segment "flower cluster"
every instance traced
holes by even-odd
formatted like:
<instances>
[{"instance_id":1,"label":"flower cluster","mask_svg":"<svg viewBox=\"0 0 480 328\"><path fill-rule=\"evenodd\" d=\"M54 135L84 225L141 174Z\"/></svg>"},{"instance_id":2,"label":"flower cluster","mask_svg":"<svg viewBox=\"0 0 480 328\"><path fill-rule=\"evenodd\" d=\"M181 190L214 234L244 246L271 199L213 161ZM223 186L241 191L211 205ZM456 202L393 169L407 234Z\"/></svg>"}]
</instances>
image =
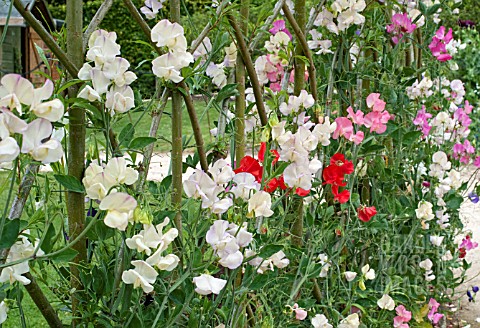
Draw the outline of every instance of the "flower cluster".
<instances>
[{"instance_id":1,"label":"flower cluster","mask_svg":"<svg viewBox=\"0 0 480 328\"><path fill-rule=\"evenodd\" d=\"M451 28L445 34L445 27L441 26L436 32L430 44L429 43L429 48L433 55L438 61L443 62L450 60L454 57L447 51L447 46L453 39L453 32Z\"/></svg>"},{"instance_id":2,"label":"flower cluster","mask_svg":"<svg viewBox=\"0 0 480 328\"><path fill-rule=\"evenodd\" d=\"M54 132L52 122L57 122L63 118L64 110L64 106L61 100L55 99L48 101L43 101L51 98L54 90L53 81L47 80L41 88L34 88L31 82L17 74L7 74L1 78L0 93L0 163L6 163L14 161L21 153L28 154L35 160L45 164L53 163L59 161L63 156L63 149L61 143L64 134L58 132ZM38 117L27 124L28 123L20 118L24 113L23 105L29 106L29 111ZM16 134L21 134L23 140L20 148L14 136ZM14 110L17 112L18 116L14 114Z\"/></svg>"},{"instance_id":3,"label":"flower cluster","mask_svg":"<svg viewBox=\"0 0 480 328\"><path fill-rule=\"evenodd\" d=\"M45 254L40 248L36 251L39 241L37 238L34 243L30 242L27 236L30 232L26 229L20 237L20 240L18 241L11 247L6 260L5 263L13 262L19 260L31 258L34 254L40 256ZM27 259L26 261L3 268L3 269L0 275L0 283L8 282L12 284L17 281L24 285L28 285L31 281L22 274L29 273L30 269Z\"/></svg>"},{"instance_id":4,"label":"flower cluster","mask_svg":"<svg viewBox=\"0 0 480 328\"><path fill-rule=\"evenodd\" d=\"M352 162L345 159L345 155L338 153L331 157L330 161L330 165L324 168L323 173L323 177L324 181L323 184L327 184L331 185L332 192L334 196L334 200L338 201L341 203L345 203L349 200L350 196L349 190L345 189L339 193L339 187L345 187L348 183L344 180L345 176L354 172L354 167Z\"/></svg>"},{"instance_id":5,"label":"flower cluster","mask_svg":"<svg viewBox=\"0 0 480 328\"><path fill-rule=\"evenodd\" d=\"M135 198L124 192L120 192L115 188L123 184L128 185L134 184L138 178L138 172L127 166L126 159L120 157L113 158L107 163L105 167L99 165L95 163L91 163L86 169L84 177L82 181L85 187L87 195L90 199L100 201L99 209L108 211L103 221L107 226L124 231L128 225L129 222L133 222L133 215L137 205Z\"/></svg>"},{"instance_id":6,"label":"flower cluster","mask_svg":"<svg viewBox=\"0 0 480 328\"><path fill-rule=\"evenodd\" d=\"M116 113L125 113L134 107L134 94L130 84L136 80L137 76L132 72L128 71L130 64L125 58L119 57L120 53L120 45L116 43L117 36L115 32L108 32L104 30L97 30L91 34L88 44L89 48L87 52L86 57L89 61L94 62L94 67L88 62L84 64L78 73L78 77L82 80L91 82L93 86L87 85L79 92L78 97L86 99L91 102L102 100L102 97L105 93L105 107L109 110L111 117Z\"/></svg>"},{"instance_id":7,"label":"flower cluster","mask_svg":"<svg viewBox=\"0 0 480 328\"><path fill-rule=\"evenodd\" d=\"M397 314L394 318L393 327L396 328L409 328L408 322L410 321L412 317L412 313L406 309L404 305L400 305L395 308Z\"/></svg>"},{"instance_id":8,"label":"flower cluster","mask_svg":"<svg viewBox=\"0 0 480 328\"><path fill-rule=\"evenodd\" d=\"M157 1L159 0L145 0L144 4L146 5L142 7L141 6L140 10L145 16L148 19L154 19L160 10L161 9L163 8L163 3L167 0L163 0Z\"/></svg>"},{"instance_id":9,"label":"flower cluster","mask_svg":"<svg viewBox=\"0 0 480 328\"><path fill-rule=\"evenodd\" d=\"M178 230L175 228L170 228L165 234L161 231L170 222L168 218L165 218L164 222L155 226L152 224L144 224L143 229L138 234L126 239L126 245L131 249L136 249L138 253L144 252L148 257L145 261L141 260L136 260L131 262L135 268L123 272L122 277L122 281L127 284L133 284L135 288L141 287L145 293L150 293L154 289L152 285L155 281L158 274L154 267L164 271L171 271L176 268L180 260L175 254L169 254L163 257L162 254L169 246L178 235ZM152 248L154 251L152 255Z\"/></svg>"},{"instance_id":10,"label":"flower cluster","mask_svg":"<svg viewBox=\"0 0 480 328\"><path fill-rule=\"evenodd\" d=\"M315 26L325 26L329 31L338 35L340 31L343 32L353 25L362 25L365 21L365 17L360 14L366 7L366 4L364 0L336 0L331 6L333 13L323 7L323 11L318 14L314 21ZM337 23L335 23L334 18L336 18Z\"/></svg>"},{"instance_id":11,"label":"flower cluster","mask_svg":"<svg viewBox=\"0 0 480 328\"><path fill-rule=\"evenodd\" d=\"M181 82L183 78L181 74L181 69L188 66L194 61L193 55L187 51L187 41L185 37L183 27L177 23L171 23L168 19L163 19L154 26L151 31L151 40L156 43L157 47L165 47L168 52L156 58L152 62L152 71L156 76L165 80L177 83Z\"/></svg>"}]
</instances>

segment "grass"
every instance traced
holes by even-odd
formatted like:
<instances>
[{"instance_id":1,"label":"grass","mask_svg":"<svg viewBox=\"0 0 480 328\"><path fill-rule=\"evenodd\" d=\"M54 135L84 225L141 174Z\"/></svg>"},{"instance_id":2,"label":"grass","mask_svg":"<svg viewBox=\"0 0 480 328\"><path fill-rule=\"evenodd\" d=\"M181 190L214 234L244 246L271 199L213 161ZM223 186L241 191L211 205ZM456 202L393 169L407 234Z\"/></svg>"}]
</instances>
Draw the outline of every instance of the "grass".
<instances>
[{"instance_id":1,"label":"grass","mask_svg":"<svg viewBox=\"0 0 480 328\"><path fill-rule=\"evenodd\" d=\"M146 108L142 108L135 111L131 111L126 115L123 116L120 120L112 122L112 127L118 138L119 134L126 125L130 122L135 128L135 137L144 137L148 136L152 119ZM218 118L219 114L217 110L214 106L207 107L207 102L204 100L195 100L195 106L201 130L206 144L214 140L210 134L209 130L215 127L214 123ZM171 108L171 101L169 100L161 118L160 124L157 135L158 139L155 143L155 152L167 152L171 151L171 118L170 114ZM193 132L188 113L184 105L183 107L182 118L182 128L183 134L186 138L187 144L190 148L194 146ZM104 145L105 139L101 132L90 129L86 132L90 135L90 141L93 141L92 136L96 138L100 144Z\"/></svg>"}]
</instances>

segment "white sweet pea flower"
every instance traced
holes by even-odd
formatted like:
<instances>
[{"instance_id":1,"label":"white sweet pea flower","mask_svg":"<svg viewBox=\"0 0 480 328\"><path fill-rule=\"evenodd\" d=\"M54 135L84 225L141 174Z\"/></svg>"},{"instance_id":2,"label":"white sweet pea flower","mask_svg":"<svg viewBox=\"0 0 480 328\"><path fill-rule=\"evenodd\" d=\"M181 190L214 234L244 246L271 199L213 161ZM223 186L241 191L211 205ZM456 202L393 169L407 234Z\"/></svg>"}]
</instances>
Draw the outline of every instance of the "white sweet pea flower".
<instances>
[{"instance_id":1,"label":"white sweet pea flower","mask_svg":"<svg viewBox=\"0 0 480 328\"><path fill-rule=\"evenodd\" d=\"M101 99L100 94L99 96L98 92L88 85L87 85L78 93L78 97L81 98L88 100L90 102L100 101Z\"/></svg>"},{"instance_id":2,"label":"white sweet pea flower","mask_svg":"<svg viewBox=\"0 0 480 328\"><path fill-rule=\"evenodd\" d=\"M169 272L173 270L177 267L180 260L178 256L174 254L169 254L164 257L160 257L155 263L154 265L160 270ZM146 260L148 261L150 258Z\"/></svg>"},{"instance_id":3,"label":"white sweet pea flower","mask_svg":"<svg viewBox=\"0 0 480 328\"><path fill-rule=\"evenodd\" d=\"M6 114L2 114L0 117L0 163L4 163L13 162L18 156L20 152L20 148L17 143L15 139L11 137L9 131L7 127L4 123L3 118Z\"/></svg>"},{"instance_id":4,"label":"white sweet pea flower","mask_svg":"<svg viewBox=\"0 0 480 328\"><path fill-rule=\"evenodd\" d=\"M115 59L104 64L102 70L106 78L113 81L117 87L121 87L125 85L129 85L138 78L136 76L133 72L127 71L131 64L125 59L120 57L116 57Z\"/></svg>"},{"instance_id":5,"label":"white sweet pea flower","mask_svg":"<svg viewBox=\"0 0 480 328\"><path fill-rule=\"evenodd\" d=\"M351 314L341 321L337 328L357 328L360 326L360 322L359 317L357 313L353 313L355 314Z\"/></svg>"},{"instance_id":6,"label":"white sweet pea flower","mask_svg":"<svg viewBox=\"0 0 480 328\"><path fill-rule=\"evenodd\" d=\"M270 217L274 212L270 209L272 204L271 198L270 194L264 191L259 191L249 198L248 205L248 211L250 215L254 212L255 217L263 216L266 217Z\"/></svg>"},{"instance_id":7,"label":"white sweet pea flower","mask_svg":"<svg viewBox=\"0 0 480 328\"><path fill-rule=\"evenodd\" d=\"M432 211L433 206L430 202L423 200L418 203L418 207L415 211L416 215L417 218L422 220L427 221L433 220L435 216L434 217L433 210Z\"/></svg>"},{"instance_id":8,"label":"white sweet pea flower","mask_svg":"<svg viewBox=\"0 0 480 328\"><path fill-rule=\"evenodd\" d=\"M218 159L213 165L210 169L209 171L212 175L213 181L219 185L224 185L230 182L234 178L235 174L232 169L229 163L223 159Z\"/></svg>"},{"instance_id":9,"label":"white sweet pea flower","mask_svg":"<svg viewBox=\"0 0 480 328\"><path fill-rule=\"evenodd\" d=\"M193 282L196 287L194 291L201 295L208 295L212 293L218 295L225 286L227 282L226 280L215 278L212 275L202 274L201 276L193 278Z\"/></svg>"},{"instance_id":10,"label":"white sweet pea flower","mask_svg":"<svg viewBox=\"0 0 480 328\"><path fill-rule=\"evenodd\" d=\"M104 219L104 223L109 227L118 229L124 232L128 224L129 220L133 218L133 212L137 206L137 201L133 197L126 193L120 192L116 193L110 194L104 198L101 202L99 206L100 210L108 210L107 214Z\"/></svg>"},{"instance_id":11,"label":"white sweet pea flower","mask_svg":"<svg viewBox=\"0 0 480 328\"><path fill-rule=\"evenodd\" d=\"M442 151L438 151L432 155L432 163L429 168L430 168L429 175L433 177L436 177L440 179L443 178L445 171L446 171L450 170L451 166L451 162L449 162L446 154Z\"/></svg>"},{"instance_id":12,"label":"white sweet pea flower","mask_svg":"<svg viewBox=\"0 0 480 328\"><path fill-rule=\"evenodd\" d=\"M217 196L222 190L223 192L223 187L218 186L206 173L201 170L197 170L188 179L183 182L184 191L188 197L202 200L202 208L209 208L218 200Z\"/></svg>"},{"instance_id":13,"label":"white sweet pea flower","mask_svg":"<svg viewBox=\"0 0 480 328\"><path fill-rule=\"evenodd\" d=\"M374 269L370 269L369 265L367 264L364 266L363 266L361 270L366 280L371 280L375 279L375 273Z\"/></svg>"},{"instance_id":14,"label":"white sweet pea flower","mask_svg":"<svg viewBox=\"0 0 480 328\"><path fill-rule=\"evenodd\" d=\"M232 42L229 47L224 47L226 55L225 53L224 63L225 67L234 67L236 63L237 55L237 50L236 46L234 42Z\"/></svg>"},{"instance_id":15,"label":"white sweet pea flower","mask_svg":"<svg viewBox=\"0 0 480 328\"><path fill-rule=\"evenodd\" d=\"M36 116L46 119L51 122L55 122L60 120L63 116L64 112L64 107L63 102L59 99L54 99L48 102L44 102L37 104L34 108L32 105L32 110Z\"/></svg>"},{"instance_id":16,"label":"white sweet pea flower","mask_svg":"<svg viewBox=\"0 0 480 328\"><path fill-rule=\"evenodd\" d=\"M391 311L393 311L395 307L395 303L393 299L387 294L385 294L377 301L377 305L382 309L385 309Z\"/></svg>"},{"instance_id":17,"label":"white sweet pea flower","mask_svg":"<svg viewBox=\"0 0 480 328\"><path fill-rule=\"evenodd\" d=\"M333 326L332 325L328 323L328 320L325 315L321 314L316 314L311 320L311 324L312 324L314 328L333 328Z\"/></svg>"},{"instance_id":18,"label":"white sweet pea flower","mask_svg":"<svg viewBox=\"0 0 480 328\"><path fill-rule=\"evenodd\" d=\"M317 124L314 128L312 132L317 138L319 143L323 146L327 146L330 144L331 134L335 131L337 126L336 122L330 123L329 117L328 116L324 118L324 122L321 124Z\"/></svg>"},{"instance_id":19,"label":"white sweet pea flower","mask_svg":"<svg viewBox=\"0 0 480 328\"><path fill-rule=\"evenodd\" d=\"M116 56L120 54L120 46L116 42L116 32L108 32L104 30L97 30L92 33L89 39L89 44L88 42L89 49L87 52L86 57L88 60L95 61L96 65L100 66L109 61L113 61Z\"/></svg>"},{"instance_id":20,"label":"white sweet pea flower","mask_svg":"<svg viewBox=\"0 0 480 328\"><path fill-rule=\"evenodd\" d=\"M27 105L31 105L34 98L34 88L31 82L18 74L5 74L0 81L0 99L8 99L10 95L15 95L15 98L21 103ZM22 115L21 106L15 105L16 109ZM6 105L3 102L2 100L2 105ZM11 109L11 106L6 106Z\"/></svg>"},{"instance_id":21,"label":"white sweet pea flower","mask_svg":"<svg viewBox=\"0 0 480 328\"><path fill-rule=\"evenodd\" d=\"M258 191L260 190L260 185L255 179L255 177L251 174L246 172L242 172L237 174L233 177L233 181L235 184L231 190L235 197L240 198L246 200L250 199L250 195L253 190Z\"/></svg>"},{"instance_id":22,"label":"white sweet pea flower","mask_svg":"<svg viewBox=\"0 0 480 328\"><path fill-rule=\"evenodd\" d=\"M205 37L195 51L194 50L193 56L196 61L198 58L202 58L202 63L205 62L205 59L212 50L212 46L211 41L209 37ZM195 40L192 44L196 42L198 40Z\"/></svg>"},{"instance_id":23,"label":"white sweet pea flower","mask_svg":"<svg viewBox=\"0 0 480 328\"><path fill-rule=\"evenodd\" d=\"M116 157L109 160L109 161L105 167L104 172L109 175L115 180L116 184L121 184L132 185L137 181L138 177L138 172L132 168L128 167L125 158L121 157Z\"/></svg>"},{"instance_id":24,"label":"white sweet pea flower","mask_svg":"<svg viewBox=\"0 0 480 328\"><path fill-rule=\"evenodd\" d=\"M347 272L344 272L345 279L349 282L354 280L356 278L357 274L356 272L349 271L345 271Z\"/></svg>"},{"instance_id":25,"label":"white sweet pea flower","mask_svg":"<svg viewBox=\"0 0 480 328\"><path fill-rule=\"evenodd\" d=\"M305 165L300 165L296 163L292 163L284 169L284 180L287 185L292 188L300 188L306 190L310 190L312 186L311 182L312 178L312 175L308 167L309 166L305 167ZM308 166L308 161L307 164Z\"/></svg>"},{"instance_id":26,"label":"white sweet pea flower","mask_svg":"<svg viewBox=\"0 0 480 328\"><path fill-rule=\"evenodd\" d=\"M122 277L122 281L126 284L133 284L135 288L141 287L145 293L150 293L155 289L152 285L155 281L158 274L154 268L144 261L138 260L130 262L135 266L135 269L131 269L123 272Z\"/></svg>"},{"instance_id":27,"label":"white sweet pea flower","mask_svg":"<svg viewBox=\"0 0 480 328\"><path fill-rule=\"evenodd\" d=\"M124 113L131 109L131 108L135 107L134 97L134 93L131 87L127 85L120 87L115 85L107 92L105 106L109 109L112 116L115 112L120 113Z\"/></svg>"},{"instance_id":28,"label":"white sweet pea flower","mask_svg":"<svg viewBox=\"0 0 480 328\"><path fill-rule=\"evenodd\" d=\"M178 60L175 56L170 53L159 56L152 61L152 70L155 75L168 81L169 80L175 83L180 83L183 79L180 73L179 69L175 68L179 66Z\"/></svg>"},{"instance_id":29,"label":"white sweet pea flower","mask_svg":"<svg viewBox=\"0 0 480 328\"><path fill-rule=\"evenodd\" d=\"M53 130L52 124L47 120L42 118L38 118L31 122L23 133L23 140L21 152L30 154L35 160L42 162L42 164L47 164L59 161L63 155L63 150L61 144L58 140L50 138L52 134Z\"/></svg>"},{"instance_id":30,"label":"white sweet pea flower","mask_svg":"<svg viewBox=\"0 0 480 328\"><path fill-rule=\"evenodd\" d=\"M444 236L430 236L430 241L432 244L433 245L438 247L441 246L442 242L443 242Z\"/></svg>"},{"instance_id":31,"label":"white sweet pea flower","mask_svg":"<svg viewBox=\"0 0 480 328\"><path fill-rule=\"evenodd\" d=\"M207 68L206 71L206 75L211 78L212 78L212 82L220 89L224 87L227 83L227 76L226 76L223 63L220 64L210 63Z\"/></svg>"},{"instance_id":32,"label":"white sweet pea flower","mask_svg":"<svg viewBox=\"0 0 480 328\"><path fill-rule=\"evenodd\" d=\"M105 94L108 90L109 85L111 84L111 80L106 77L104 72L100 69L100 68L96 67L90 70L90 78L92 82L93 87L97 92L100 96L101 95Z\"/></svg>"},{"instance_id":33,"label":"white sweet pea flower","mask_svg":"<svg viewBox=\"0 0 480 328\"><path fill-rule=\"evenodd\" d=\"M322 11L317 16L314 21L314 25L317 26L324 26L331 32L338 35L339 31L337 25L333 22L334 17L333 13L324 7Z\"/></svg>"},{"instance_id":34,"label":"white sweet pea flower","mask_svg":"<svg viewBox=\"0 0 480 328\"><path fill-rule=\"evenodd\" d=\"M154 26L151 31L151 40L156 43L157 46L160 47L166 46L171 52L186 52L187 48L187 43L184 34L184 29L180 24L176 23L171 23L168 19L163 19Z\"/></svg>"},{"instance_id":35,"label":"white sweet pea flower","mask_svg":"<svg viewBox=\"0 0 480 328\"><path fill-rule=\"evenodd\" d=\"M427 258L426 260L422 261L419 263L419 267L425 270L425 271L429 271L431 270L433 266L433 262L429 259Z\"/></svg>"},{"instance_id":36,"label":"white sweet pea flower","mask_svg":"<svg viewBox=\"0 0 480 328\"><path fill-rule=\"evenodd\" d=\"M8 307L4 301L0 302L0 324L4 323L5 322L7 318L7 314L9 310Z\"/></svg>"},{"instance_id":37,"label":"white sweet pea flower","mask_svg":"<svg viewBox=\"0 0 480 328\"><path fill-rule=\"evenodd\" d=\"M24 274L28 272L29 272L29 266L27 261L21 263L10 266L3 269L1 274L0 277L0 283L4 283L7 282L11 284L12 284L17 281L24 285L28 285L31 281L22 275Z\"/></svg>"},{"instance_id":38,"label":"white sweet pea flower","mask_svg":"<svg viewBox=\"0 0 480 328\"><path fill-rule=\"evenodd\" d=\"M145 0L145 6L141 7L140 10L146 17L148 19L154 19L158 13L159 11L163 6L162 2L166 0L159 1L155 0Z\"/></svg>"}]
</instances>

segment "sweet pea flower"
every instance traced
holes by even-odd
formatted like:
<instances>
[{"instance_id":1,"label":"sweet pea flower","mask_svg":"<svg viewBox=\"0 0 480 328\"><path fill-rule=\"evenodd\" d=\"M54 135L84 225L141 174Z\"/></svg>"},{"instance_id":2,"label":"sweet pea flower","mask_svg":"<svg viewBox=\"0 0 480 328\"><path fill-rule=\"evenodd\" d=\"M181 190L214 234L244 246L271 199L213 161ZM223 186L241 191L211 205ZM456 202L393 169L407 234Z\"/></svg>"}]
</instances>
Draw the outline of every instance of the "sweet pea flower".
<instances>
[{"instance_id":1,"label":"sweet pea flower","mask_svg":"<svg viewBox=\"0 0 480 328\"><path fill-rule=\"evenodd\" d=\"M411 18L405 13L401 14L397 13L392 16L392 25L387 25L386 29L388 33L393 34L392 40L394 44L398 44L403 37L405 33L412 34L415 29L417 25L413 24Z\"/></svg>"},{"instance_id":2,"label":"sweet pea flower","mask_svg":"<svg viewBox=\"0 0 480 328\"><path fill-rule=\"evenodd\" d=\"M207 274L203 274L198 277L193 277L193 282L196 287L194 291L201 295L205 295L214 294L218 295L225 286L227 282L226 280L215 278Z\"/></svg>"},{"instance_id":3,"label":"sweet pea flower","mask_svg":"<svg viewBox=\"0 0 480 328\"><path fill-rule=\"evenodd\" d=\"M370 268L368 264L367 264L361 268L361 270L365 279L370 280L371 280L375 279L376 275L375 274L375 270Z\"/></svg>"},{"instance_id":4,"label":"sweet pea flower","mask_svg":"<svg viewBox=\"0 0 480 328\"><path fill-rule=\"evenodd\" d=\"M264 191L258 191L252 196L250 198L248 202L248 213L252 214L253 212L255 217L263 216L264 217L268 217L272 216L274 212L270 209L272 204L271 197L269 193Z\"/></svg>"},{"instance_id":5,"label":"sweet pea flower","mask_svg":"<svg viewBox=\"0 0 480 328\"><path fill-rule=\"evenodd\" d=\"M333 328L333 326L332 325L328 323L328 320L325 315L321 314L316 314L311 320L311 322L314 328Z\"/></svg>"},{"instance_id":6,"label":"sweet pea flower","mask_svg":"<svg viewBox=\"0 0 480 328\"><path fill-rule=\"evenodd\" d=\"M260 257L256 257L248 262L250 265L258 267L257 273L262 274L266 271L271 270L269 271L274 271L274 266L280 269L288 266L290 262L283 251L279 251L274 254L267 259L264 259ZM251 250L247 249L246 252L246 257L250 257L255 256L255 252Z\"/></svg>"},{"instance_id":7,"label":"sweet pea flower","mask_svg":"<svg viewBox=\"0 0 480 328\"><path fill-rule=\"evenodd\" d=\"M269 32L274 35L278 33L279 32L283 32L287 34L291 40L292 38L292 36L288 29L286 27L285 21L283 20L275 20L277 21L273 22L273 28L270 29Z\"/></svg>"},{"instance_id":8,"label":"sweet pea flower","mask_svg":"<svg viewBox=\"0 0 480 328\"><path fill-rule=\"evenodd\" d=\"M395 303L393 299L387 294L385 294L377 301L377 305L382 309L385 309L391 311L393 311L395 307Z\"/></svg>"},{"instance_id":9,"label":"sweet pea flower","mask_svg":"<svg viewBox=\"0 0 480 328\"><path fill-rule=\"evenodd\" d=\"M438 247L442 244L444 237L445 236L430 236L430 241L433 245Z\"/></svg>"},{"instance_id":10,"label":"sweet pea flower","mask_svg":"<svg viewBox=\"0 0 480 328\"><path fill-rule=\"evenodd\" d=\"M349 271L345 271L347 272L344 272L345 279L349 282L354 280L356 278L357 274L356 272Z\"/></svg>"},{"instance_id":11,"label":"sweet pea flower","mask_svg":"<svg viewBox=\"0 0 480 328\"><path fill-rule=\"evenodd\" d=\"M59 161L63 155L63 151L61 143L58 140L51 138L53 130L52 124L47 120L42 118L38 118L29 123L23 134L23 141L21 151L23 153L27 153L31 155L33 159L39 161L43 164L47 164Z\"/></svg>"},{"instance_id":12,"label":"sweet pea flower","mask_svg":"<svg viewBox=\"0 0 480 328\"><path fill-rule=\"evenodd\" d=\"M7 314L9 310L7 304L3 301L1 302L0 303L0 324L4 323L5 322L7 318Z\"/></svg>"},{"instance_id":13,"label":"sweet pea flower","mask_svg":"<svg viewBox=\"0 0 480 328\"><path fill-rule=\"evenodd\" d=\"M131 269L123 272L122 277L122 281L126 284L133 284L135 288L141 287L145 293L150 293L155 289L152 285L155 281L158 274L156 270L146 262L139 260L130 262L134 265L135 269Z\"/></svg>"},{"instance_id":14,"label":"sweet pea flower","mask_svg":"<svg viewBox=\"0 0 480 328\"><path fill-rule=\"evenodd\" d=\"M6 105L3 100L7 100L11 103L7 106L11 111L13 106L21 116L22 110L20 103L27 105L31 105L33 100L34 88L31 82L18 74L5 74L0 81L0 101L4 106Z\"/></svg>"},{"instance_id":15,"label":"sweet pea flower","mask_svg":"<svg viewBox=\"0 0 480 328\"><path fill-rule=\"evenodd\" d=\"M431 50L432 54L438 61L443 62L450 60L453 58L448 52L446 46L452 41L453 37L453 32L451 27L445 35L445 27L441 26L437 31L432 39L431 43L429 45L429 49Z\"/></svg>"},{"instance_id":16,"label":"sweet pea flower","mask_svg":"<svg viewBox=\"0 0 480 328\"><path fill-rule=\"evenodd\" d=\"M107 214L104 219L104 223L109 227L118 229L124 232L128 224L129 220L133 218L133 212L137 206L137 201L133 197L126 193L121 192L117 192L107 195L101 202L99 206L100 210L107 210Z\"/></svg>"},{"instance_id":17,"label":"sweet pea flower","mask_svg":"<svg viewBox=\"0 0 480 328\"><path fill-rule=\"evenodd\" d=\"M437 324L441 319L444 315L437 312L440 306L440 305L435 299L431 298L428 304L430 309L430 310L427 316L430 321L432 321L433 324Z\"/></svg>"},{"instance_id":18,"label":"sweet pea flower","mask_svg":"<svg viewBox=\"0 0 480 328\"><path fill-rule=\"evenodd\" d=\"M2 119L4 118L5 114L1 114L0 117L0 163L4 163L13 162L17 158L20 153L20 148L17 143L16 138L10 137L10 133L7 127Z\"/></svg>"},{"instance_id":19,"label":"sweet pea flower","mask_svg":"<svg viewBox=\"0 0 480 328\"><path fill-rule=\"evenodd\" d=\"M373 216L375 216L377 213L375 206L368 207L366 206L361 206L357 209L357 213L360 220L364 222L369 222Z\"/></svg>"},{"instance_id":20,"label":"sweet pea flower","mask_svg":"<svg viewBox=\"0 0 480 328\"><path fill-rule=\"evenodd\" d=\"M308 315L307 311L303 308L300 308L296 302L292 308L293 312L295 312L295 315L296 319L301 321L305 319L306 319L307 315Z\"/></svg>"},{"instance_id":21,"label":"sweet pea flower","mask_svg":"<svg viewBox=\"0 0 480 328\"><path fill-rule=\"evenodd\" d=\"M394 328L408 328L408 324L405 324L410 321L412 317L412 313L411 312L406 310L406 308L402 305L400 305L395 308L397 316L394 317L394 322L393 324Z\"/></svg>"},{"instance_id":22,"label":"sweet pea flower","mask_svg":"<svg viewBox=\"0 0 480 328\"><path fill-rule=\"evenodd\" d=\"M168 19L163 19L154 26L151 31L151 40L156 43L157 47L161 47L166 46L170 51L181 52L185 52L187 47L186 40L184 34L184 30L182 26L176 22L172 23Z\"/></svg>"},{"instance_id":23,"label":"sweet pea flower","mask_svg":"<svg viewBox=\"0 0 480 328\"><path fill-rule=\"evenodd\" d=\"M141 6L140 10L145 16L148 19L154 19L158 13L160 9L162 9L164 0L159 1L155 0L145 0L144 4L146 5L142 7Z\"/></svg>"},{"instance_id":24,"label":"sweet pea flower","mask_svg":"<svg viewBox=\"0 0 480 328\"><path fill-rule=\"evenodd\" d=\"M352 314L351 314L341 321L337 328L358 328L360 325L360 320L358 314L359 313L354 313Z\"/></svg>"}]
</instances>

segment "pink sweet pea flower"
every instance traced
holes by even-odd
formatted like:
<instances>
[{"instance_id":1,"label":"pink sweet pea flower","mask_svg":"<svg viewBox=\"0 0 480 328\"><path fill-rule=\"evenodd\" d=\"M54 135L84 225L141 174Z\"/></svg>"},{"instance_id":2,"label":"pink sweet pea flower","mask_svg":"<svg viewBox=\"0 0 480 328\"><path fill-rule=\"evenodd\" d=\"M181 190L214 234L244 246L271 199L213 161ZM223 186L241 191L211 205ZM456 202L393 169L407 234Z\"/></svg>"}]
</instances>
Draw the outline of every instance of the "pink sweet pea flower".
<instances>
[{"instance_id":1,"label":"pink sweet pea flower","mask_svg":"<svg viewBox=\"0 0 480 328\"><path fill-rule=\"evenodd\" d=\"M353 109L350 105L347 109L348 116L346 117L350 118L353 122L355 124L359 125L363 125L364 123L364 113L360 110L358 110L354 113Z\"/></svg>"},{"instance_id":2,"label":"pink sweet pea flower","mask_svg":"<svg viewBox=\"0 0 480 328\"><path fill-rule=\"evenodd\" d=\"M368 128L370 128L370 132L375 132L379 134L381 134L385 132L387 127L386 124L391 117L387 112L383 112L373 111L365 115L365 123L364 125Z\"/></svg>"},{"instance_id":3,"label":"pink sweet pea flower","mask_svg":"<svg viewBox=\"0 0 480 328\"><path fill-rule=\"evenodd\" d=\"M273 28L270 29L269 32L274 35L279 32L283 32L286 33L292 40L292 36L288 29L286 28L285 21L283 20L278 20L273 23Z\"/></svg>"},{"instance_id":4,"label":"pink sweet pea flower","mask_svg":"<svg viewBox=\"0 0 480 328\"><path fill-rule=\"evenodd\" d=\"M399 13L392 15L392 24L386 27L387 32L393 34L392 40L394 44L398 44L403 37L405 33L411 34L416 28L416 24L412 24L412 20L408 17L407 13L400 14Z\"/></svg>"},{"instance_id":5,"label":"pink sweet pea flower","mask_svg":"<svg viewBox=\"0 0 480 328\"><path fill-rule=\"evenodd\" d=\"M380 94L378 93L372 93L366 98L367 107L373 109L371 110L380 112L384 110L386 103L382 100L380 98Z\"/></svg>"},{"instance_id":6,"label":"pink sweet pea flower","mask_svg":"<svg viewBox=\"0 0 480 328\"><path fill-rule=\"evenodd\" d=\"M351 140L354 144L358 145L363 141L364 137L364 132L362 131L358 131L357 133L352 135L349 139L350 142Z\"/></svg>"},{"instance_id":7,"label":"pink sweet pea flower","mask_svg":"<svg viewBox=\"0 0 480 328\"><path fill-rule=\"evenodd\" d=\"M464 110L467 115L471 113L473 108L473 106L471 106L468 100L466 102L465 100Z\"/></svg>"},{"instance_id":8,"label":"pink sweet pea flower","mask_svg":"<svg viewBox=\"0 0 480 328\"><path fill-rule=\"evenodd\" d=\"M341 136L343 136L347 139L351 139L350 138L353 133L353 127L352 123L348 118L344 117L340 117L335 119L336 125L336 129L333 134L333 139L337 139Z\"/></svg>"},{"instance_id":9,"label":"pink sweet pea flower","mask_svg":"<svg viewBox=\"0 0 480 328\"><path fill-rule=\"evenodd\" d=\"M431 298L428 304L429 304L430 310L427 317L433 324L437 324L443 316L443 314L437 313L438 309L440 305L435 299Z\"/></svg>"},{"instance_id":10,"label":"pink sweet pea flower","mask_svg":"<svg viewBox=\"0 0 480 328\"><path fill-rule=\"evenodd\" d=\"M478 168L480 168L480 156L476 157L475 162L474 160L474 165Z\"/></svg>"},{"instance_id":11,"label":"pink sweet pea flower","mask_svg":"<svg viewBox=\"0 0 480 328\"><path fill-rule=\"evenodd\" d=\"M445 27L441 26L437 31L430 44L429 43L429 48L431 51L433 56L437 58L440 62L444 62L449 60L453 58L446 50L446 45L452 41L453 37L453 32L451 28L449 30L445 35Z\"/></svg>"},{"instance_id":12,"label":"pink sweet pea flower","mask_svg":"<svg viewBox=\"0 0 480 328\"><path fill-rule=\"evenodd\" d=\"M295 316L297 320L304 320L307 316L308 314L306 310L302 308L299 307L297 303L295 303L292 309L295 313Z\"/></svg>"}]
</instances>

